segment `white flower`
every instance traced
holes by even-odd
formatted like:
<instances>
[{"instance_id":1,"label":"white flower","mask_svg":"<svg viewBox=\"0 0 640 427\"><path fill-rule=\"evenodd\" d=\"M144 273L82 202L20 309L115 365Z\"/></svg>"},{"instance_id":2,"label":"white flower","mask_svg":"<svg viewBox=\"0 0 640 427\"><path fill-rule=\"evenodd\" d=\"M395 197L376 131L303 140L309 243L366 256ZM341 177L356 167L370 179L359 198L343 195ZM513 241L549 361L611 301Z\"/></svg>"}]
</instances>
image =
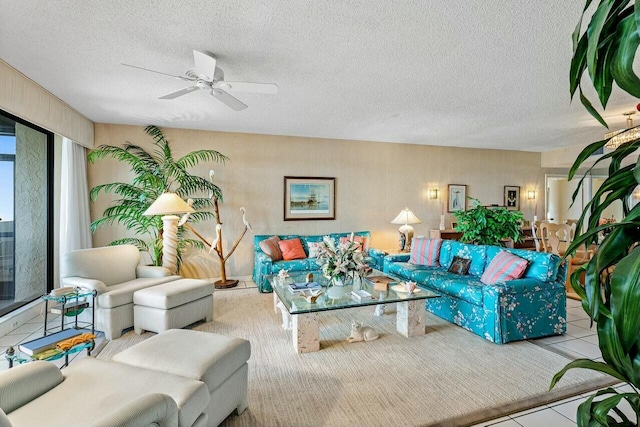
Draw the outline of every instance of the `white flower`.
<instances>
[{"instance_id":1,"label":"white flower","mask_svg":"<svg viewBox=\"0 0 640 427\"><path fill-rule=\"evenodd\" d=\"M366 268L363 255L359 244L349 241L340 242L337 246L330 236L323 236L323 242L319 247L318 262L321 266L324 276L328 278L339 278L343 279L354 274L362 274Z\"/></svg>"}]
</instances>

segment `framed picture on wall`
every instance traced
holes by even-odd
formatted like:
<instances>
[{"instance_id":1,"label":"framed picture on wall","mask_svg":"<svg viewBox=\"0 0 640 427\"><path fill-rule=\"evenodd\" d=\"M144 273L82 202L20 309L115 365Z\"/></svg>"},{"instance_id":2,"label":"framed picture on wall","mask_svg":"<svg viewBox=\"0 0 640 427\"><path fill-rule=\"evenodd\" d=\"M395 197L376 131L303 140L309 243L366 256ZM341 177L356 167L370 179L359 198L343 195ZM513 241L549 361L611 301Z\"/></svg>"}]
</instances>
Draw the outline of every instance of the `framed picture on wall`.
<instances>
[{"instance_id":1,"label":"framed picture on wall","mask_svg":"<svg viewBox=\"0 0 640 427\"><path fill-rule=\"evenodd\" d=\"M335 220L335 178L325 177L298 177L284 176L284 221L303 220Z\"/></svg>"},{"instance_id":2,"label":"framed picture on wall","mask_svg":"<svg viewBox=\"0 0 640 427\"><path fill-rule=\"evenodd\" d=\"M504 186L504 206L509 210L520 210L520 186Z\"/></svg>"},{"instance_id":3,"label":"framed picture on wall","mask_svg":"<svg viewBox=\"0 0 640 427\"><path fill-rule=\"evenodd\" d=\"M448 212L454 212L462 210L466 210L466 201L467 197L466 193L467 185L452 184L448 184Z\"/></svg>"}]
</instances>

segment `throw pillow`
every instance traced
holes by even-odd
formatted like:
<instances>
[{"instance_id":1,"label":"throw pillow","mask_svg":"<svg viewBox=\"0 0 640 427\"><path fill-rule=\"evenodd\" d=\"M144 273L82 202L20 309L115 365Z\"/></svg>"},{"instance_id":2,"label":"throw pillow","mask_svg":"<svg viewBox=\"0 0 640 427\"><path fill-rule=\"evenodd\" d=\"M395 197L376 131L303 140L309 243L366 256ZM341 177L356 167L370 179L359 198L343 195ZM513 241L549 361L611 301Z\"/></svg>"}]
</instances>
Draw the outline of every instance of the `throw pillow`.
<instances>
[{"instance_id":1,"label":"throw pillow","mask_svg":"<svg viewBox=\"0 0 640 427\"><path fill-rule=\"evenodd\" d=\"M492 285L498 283L502 283L511 280L517 279L523 276L528 264L528 261L503 250L501 250L492 260L481 277L481 282L488 285Z\"/></svg>"},{"instance_id":2,"label":"throw pillow","mask_svg":"<svg viewBox=\"0 0 640 427\"><path fill-rule=\"evenodd\" d=\"M287 240L283 240L277 241L284 260L290 260L301 259L308 258L304 250L301 242L299 238L295 238Z\"/></svg>"},{"instance_id":3,"label":"throw pillow","mask_svg":"<svg viewBox=\"0 0 640 427\"><path fill-rule=\"evenodd\" d=\"M368 251L368 238L363 236L355 235L354 236L353 241L360 244L360 250L367 251ZM340 243L347 242L350 240L350 237L341 237L339 240Z\"/></svg>"},{"instance_id":4,"label":"throw pillow","mask_svg":"<svg viewBox=\"0 0 640 427\"><path fill-rule=\"evenodd\" d=\"M260 240L259 245L262 251L266 254L274 261L282 260L283 258L282 253L278 244L280 240L278 236L273 236L269 238L261 241Z\"/></svg>"},{"instance_id":5,"label":"throw pillow","mask_svg":"<svg viewBox=\"0 0 640 427\"><path fill-rule=\"evenodd\" d=\"M414 237L411 243L411 251L409 263L417 265L432 266L440 266L439 259L440 250L442 245L442 239L429 239L422 237Z\"/></svg>"},{"instance_id":6,"label":"throw pillow","mask_svg":"<svg viewBox=\"0 0 640 427\"><path fill-rule=\"evenodd\" d=\"M308 250L308 258L317 258L319 253L319 247L324 243L320 242L307 242Z\"/></svg>"},{"instance_id":7,"label":"throw pillow","mask_svg":"<svg viewBox=\"0 0 640 427\"><path fill-rule=\"evenodd\" d=\"M457 256L454 256L453 260L448 268L448 272L459 275L467 275L469 271L471 263L471 260Z\"/></svg>"}]
</instances>

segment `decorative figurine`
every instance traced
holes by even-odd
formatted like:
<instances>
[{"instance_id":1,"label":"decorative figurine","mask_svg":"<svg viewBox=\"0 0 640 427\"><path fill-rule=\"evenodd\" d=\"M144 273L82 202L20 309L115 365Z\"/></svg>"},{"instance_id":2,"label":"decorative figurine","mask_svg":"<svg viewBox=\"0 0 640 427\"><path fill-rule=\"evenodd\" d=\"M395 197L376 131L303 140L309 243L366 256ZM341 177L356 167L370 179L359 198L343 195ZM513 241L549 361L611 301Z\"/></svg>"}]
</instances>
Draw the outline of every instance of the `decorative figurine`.
<instances>
[{"instance_id":1,"label":"decorative figurine","mask_svg":"<svg viewBox=\"0 0 640 427\"><path fill-rule=\"evenodd\" d=\"M351 335L346 340L351 343L362 341L371 341L379 338L379 334L372 328L368 326L363 326L360 322L353 321L352 326Z\"/></svg>"},{"instance_id":2,"label":"decorative figurine","mask_svg":"<svg viewBox=\"0 0 640 427\"><path fill-rule=\"evenodd\" d=\"M278 273L278 277L281 279L285 279L289 277L288 270L284 269L281 269Z\"/></svg>"},{"instance_id":3,"label":"decorative figurine","mask_svg":"<svg viewBox=\"0 0 640 427\"><path fill-rule=\"evenodd\" d=\"M324 293L324 291L320 289L316 289L318 290L307 290L305 291L301 294L305 299L308 303L315 303L318 297Z\"/></svg>"},{"instance_id":4,"label":"decorative figurine","mask_svg":"<svg viewBox=\"0 0 640 427\"><path fill-rule=\"evenodd\" d=\"M416 288L417 285L416 282L412 281L408 281L404 283L406 284L405 285L408 293L413 293Z\"/></svg>"}]
</instances>

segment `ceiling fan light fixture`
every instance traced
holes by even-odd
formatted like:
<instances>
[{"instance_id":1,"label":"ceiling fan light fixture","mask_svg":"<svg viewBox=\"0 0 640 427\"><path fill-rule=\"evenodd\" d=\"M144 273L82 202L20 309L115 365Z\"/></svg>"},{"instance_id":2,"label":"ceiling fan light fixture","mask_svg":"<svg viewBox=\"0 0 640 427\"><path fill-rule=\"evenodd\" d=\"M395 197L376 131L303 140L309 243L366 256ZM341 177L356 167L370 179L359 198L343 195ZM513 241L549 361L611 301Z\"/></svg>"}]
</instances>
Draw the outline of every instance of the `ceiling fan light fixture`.
<instances>
[{"instance_id":1,"label":"ceiling fan light fixture","mask_svg":"<svg viewBox=\"0 0 640 427\"><path fill-rule=\"evenodd\" d=\"M229 83L223 82L222 82L217 85L221 88L227 90L232 88L232 87Z\"/></svg>"}]
</instances>

